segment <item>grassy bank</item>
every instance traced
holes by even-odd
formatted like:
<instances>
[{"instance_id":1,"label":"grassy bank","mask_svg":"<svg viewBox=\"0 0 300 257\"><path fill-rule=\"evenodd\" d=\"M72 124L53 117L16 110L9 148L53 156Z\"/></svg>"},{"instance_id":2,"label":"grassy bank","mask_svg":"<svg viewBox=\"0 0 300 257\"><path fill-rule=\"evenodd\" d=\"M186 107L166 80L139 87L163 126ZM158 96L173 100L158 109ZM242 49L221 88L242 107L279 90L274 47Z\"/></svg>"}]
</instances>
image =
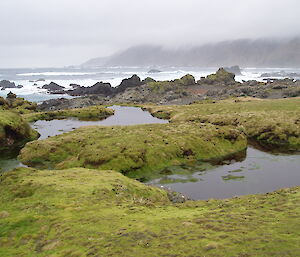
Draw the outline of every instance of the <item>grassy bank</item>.
<instances>
[{"instance_id":1,"label":"grassy bank","mask_svg":"<svg viewBox=\"0 0 300 257\"><path fill-rule=\"evenodd\" d=\"M12 148L16 146L21 145L28 141L34 140L38 137L38 133L32 129L30 127L28 123L18 114L14 112L4 110L0 110L0 151L6 150L8 148Z\"/></svg>"},{"instance_id":2,"label":"grassy bank","mask_svg":"<svg viewBox=\"0 0 300 257\"><path fill-rule=\"evenodd\" d=\"M272 150L285 151L300 151L300 98L288 99L259 100L252 98L237 98L233 99L220 101L203 101L196 104L177 106L145 106L153 115L162 118L168 118L172 123L192 121L199 123L212 124L220 126L234 126L239 129L244 131L248 138Z\"/></svg>"},{"instance_id":3,"label":"grassy bank","mask_svg":"<svg viewBox=\"0 0 300 257\"><path fill-rule=\"evenodd\" d=\"M39 112L24 114L23 116L27 121L32 122L39 120L44 120L63 119L71 117L77 118L80 120L101 120L106 118L114 114L114 110L107 108L103 106L91 106L89 107L74 109L61 110L44 112Z\"/></svg>"},{"instance_id":4,"label":"grassy bank","mask_svg":"<svg viewBox=\"0 0 300 257\"><path fill-rule=\"evenodd\" d=\"M223 159L231 155L244 150L247 145L247 141L243 133L230 126L222 127L209 124L198 124L190 122L183 123L143 125L133 126L126 126L104 127L99 126L85 127L76 130L65 134L30 143L21 151L20 158L22 162L32 167L65 169L63 168L78 167L112 169L120 172L128 176L143 179L152 178L160 170L171 165L177 165L185 163L194 163L198 160L208 160Z\"/></svg>"},{"instance_id":5,"label":"grassy bank","mask_svg":"<svg viewBox=\"0 0 300 257\"><path fill-rule=\"evenodd\" d=\"M165 192L158 189L146 186L112 171L91 170L79 168L64 170L41 171L23 168L0 175L0 256L14 257L23 256L66 256L70 257L89 256L200 256L299 256L300 234L300 188L283 189L273 193L238 197L231 199L188 202L175 205L170 203Z\"/></svg>"},{"instance_id":6,"label":"grassy bank","mask_svg":"<svg viewBox=\"0 0 300 257\"><path fill-rule=\"evenodd\" d=\"M34 112L38 111L37 110L37 104L26 100L23 98L17 97L15 94L9 93L7 98L0 97L0 110L9 110L22 114Z\"/></svg>"}]
</instances>

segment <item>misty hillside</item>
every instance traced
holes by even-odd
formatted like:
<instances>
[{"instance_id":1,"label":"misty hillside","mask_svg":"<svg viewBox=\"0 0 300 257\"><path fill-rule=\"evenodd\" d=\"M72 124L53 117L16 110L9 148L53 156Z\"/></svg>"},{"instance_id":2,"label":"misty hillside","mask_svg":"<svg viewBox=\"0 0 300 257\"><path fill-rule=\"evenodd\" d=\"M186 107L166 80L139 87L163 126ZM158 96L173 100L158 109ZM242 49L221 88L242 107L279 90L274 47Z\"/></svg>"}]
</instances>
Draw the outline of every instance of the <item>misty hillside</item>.
<instances>
[{"instance_id":1,"label":"misty hillside","mask_svg":"<svg viewBox=\"0 0 300 257\"><path fill-rule=\"evenodd\" d=\"M83 66L187 66L210 67L229 66L237 64L243 67L300 67L300 38L296 38L289 40L272 40L268 39L252 40L245 39L245 40L226 41L212 44L207 44L199 46L187 48L180 48L176 50L167 49L160 46L145 45L135 46L106 58L95 58L84 63Z\"/></svg>"}]
</instances>

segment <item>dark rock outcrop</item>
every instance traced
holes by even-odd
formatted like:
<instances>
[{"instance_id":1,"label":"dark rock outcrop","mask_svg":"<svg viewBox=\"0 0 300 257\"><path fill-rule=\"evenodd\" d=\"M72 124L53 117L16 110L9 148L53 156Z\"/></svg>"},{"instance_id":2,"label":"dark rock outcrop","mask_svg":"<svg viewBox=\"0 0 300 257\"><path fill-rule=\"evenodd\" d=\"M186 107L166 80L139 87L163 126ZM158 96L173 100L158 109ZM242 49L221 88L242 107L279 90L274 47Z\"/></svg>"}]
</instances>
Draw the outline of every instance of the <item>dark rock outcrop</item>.
<instances>
[{"instance_id":1,"label":"dark rock outcrop","mask_svg":"<svg viewBox=\"0 0 300 257\"><path fill-rule=\"evenodd\" d=\"M64 91L62 91L66 88L57 84L57 83L52 82L49 84L47 84L42 87L43 89L47 89L49 91L47 92L54 93L64 93Z\"/></svg>"},{"instance_id":2,"label":"dark rock outcrop","mask_svg":"<svg viewBox=\"0 0 300 257\"><path fill-rule=\"evenodd\" d=\"M154 80L149 79L148 77L145 81L141 81L141 80L137 75L133 75L133 76L127 79L123 79L121 83L118 87L114 88L112 87L110 83L98 82L92 86L90 87L85 87L75 84L71 84L70 86L74 88L70 90L64 92L72 96L78 96L93 95L112 96L125 91L128 88L136 87Z\"/></svg>"},{"instance_id":3,"label":"dark rock outcrop","mask_svg":"<svg viewBox=\"0 0 300 257\"><path fill-rule=\"evenodd\" d=\"M123 81L121 83L118 87L115 88L115 93L118 93L123 92L128 88L132 87L136 87L142 85L142 82L140 78L135 74L130 78L121 80Z\"/></svg>"},{"instance_id":4,"label":"dark rock outcrop","mask_svg":"<svg viewBox=\"0 0 300 257\"><path fill-rule=\"evenodd\" d=\"M68 85L74 89L80 88L80 86L81 85L77 84L71 83L73 84Z\"/></svg>"},{"instance_id":5,"label":"dark rock outcrop","mask_svg":"<svg viewBox=\"0 0 300 257\"><path fill-rule=\"evenodd\" d=\"M66 91L66 93L72 96L94 95L101 95L108 96L112 94L113 92L113 88L112 88L110 83L97 82L97 83L90 87L86 87L80 86L76 87L75 89Z\"/></svg>"},{"instance_id":6,"label":"dark rock outcrop","mask_svg":"<svg viewBox=\"0 0 300 257\"><path fill-rule=\"evenodd\" d=\"M0 82L0 86L1 90L4 90L8 88L20 88L24 86L19 85L21 86L16 86L14 82L11 82L7 80L3 80L1 81Z\"/></svg>"},{"instance_id":7,"label":"dark rock outcrop","mask_svg":"<svg viewBox=\"0 0 300 257\"><path fill-rule=\"evenodd\" d=\"M16 99L17 97L18 96L10 91L7 95L7 99Z\"/></svg>"}]
</instances>

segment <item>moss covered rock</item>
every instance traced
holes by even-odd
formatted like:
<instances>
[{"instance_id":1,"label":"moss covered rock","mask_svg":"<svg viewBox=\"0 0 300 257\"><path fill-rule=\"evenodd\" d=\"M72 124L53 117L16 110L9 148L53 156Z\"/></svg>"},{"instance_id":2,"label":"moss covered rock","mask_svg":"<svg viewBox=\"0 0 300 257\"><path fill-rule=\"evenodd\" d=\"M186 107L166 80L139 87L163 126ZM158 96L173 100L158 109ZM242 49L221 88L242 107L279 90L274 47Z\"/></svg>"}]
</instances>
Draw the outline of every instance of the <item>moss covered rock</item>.
<instances>
[{"instance_id":1,"label":"moss covered rock","mask_svg":"<svg viewBox=\"0 0 300 257\"><path fill-rule=\"evenodd\" d=\"M11 148L16 146L21 145L28 141L34 140L38 137L38 133L32 129L30 127L28 123L18 114L14 112L8 111L0 110L0 151L5 150L3 149Z\"/></svg>"},{"instance_id":2,"label":"moss covered rock","mask_svg":"<svg viewBox=\"0 0 300 257\"><path fill-rule=\"evenodd\" d=\"M103 127L99 126L87 127L83 127L74 131L65 134L39 141L30 143L21 151L20 158L22 162L30 166L44 168L49 167L62 169L72 167L84 167L91 168L112 169L136 178L147 178L152 176L161 169L171 165L183 163L192 163L198 160L203 160L222 159L245 149L247 145L247 141L242 132L231 127L220 127L208 124L204 125L193 123L180 123L178 124L162 124L129 126Z\"/></svg>"},{"instance_id":3,"label":"moss covered rock","mask_svg":"<svg viewBox=\"0 0 300 257\"><path fill-rule=\"evenodd\" d=\"M211 74L209 75L205 78L201 78L197 83L198 84L209 84L217 85L215 84L222 85L231 85L236 83L235 78L235 74L227 71L223 68L219 68L217 72L215 74Z\"/></svg>"},{"instance_id":4,"label":"moss covered rock","mask_svg":"<svg viewBox=\"0 0 300 257\"><path fill-rule=\"evenodd\" d=\"M12 92L8 93L8 94L6 99L2 97L0 97L0 109L5 110L11 110L15 112L17 112L21 114L34 112L37 111L37 104L26 100L23 98L18 97L14 94Z\"/></svg>"},{"instance_id":5,"label":"moss covered rock","mask_svg":"<svg viewBox=\"0 0 300 257\"><path fill-rule=\"evenodd\" d=\"M183 86L189 86L194 85L196 84L194 76L190 74L188 74L184 76L179 79L174 80L175 83Z\"/></svg>"}]
</instances>

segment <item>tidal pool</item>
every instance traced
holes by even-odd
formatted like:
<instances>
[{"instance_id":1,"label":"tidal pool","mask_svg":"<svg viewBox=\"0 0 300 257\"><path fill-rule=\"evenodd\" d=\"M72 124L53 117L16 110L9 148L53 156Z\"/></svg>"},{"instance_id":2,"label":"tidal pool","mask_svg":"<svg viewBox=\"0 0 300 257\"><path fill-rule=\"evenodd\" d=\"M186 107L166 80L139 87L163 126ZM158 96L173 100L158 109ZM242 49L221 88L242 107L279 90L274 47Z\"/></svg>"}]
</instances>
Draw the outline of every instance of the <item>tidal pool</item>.
<instances>
[{"instance_id":1,"label":"tidal pool","mask_svg":"<svg viewBox=\"0 0 300 257\"><path fill-rule=\"evenodd\" d=\"M99 125L103 126L124 125L154 124L155 123L168 123L168 121L156 118L151 115L148 111L144 111L140 108L134 107L116 106L112 106L108 108L115 109L115 114L109 117L104 120L98 121L84 121L76 119L72 119L54 120L49 121L41 120L32 123L32 127L40 133L40 139L44 139L50 136L58 135L75 129L84 126Z\"/></svg>"},{"instance_id":2,"label":"tidal pool","mask_svg":"<svg viewBox=\"0 0 300 257\"><path fill-rule=\"evenodd\" d=\"M164 175L160 178L147 182L150 184L166 187L174 191L182 193L188 197L195 200L203 199L216 198L220 199L243 195L270 192L282 188L300 185L300 155L274 154L267 153L248 146L245 160L237 162L233 161L219 166L213 166L207 165L205 169L200 169L189 167L183 167L171 168L169 172L163 171Z\"/></svg>"},{"instance_id":3,"label":"tidal pool","mask_svg":"<svg viewBox=\"0 0 300 257\"><path fill-rule=\"evenodd\" d=\"M148 111L144 111L140 108L134 107L116 106L108 107L115 110L115 114L111 116L104 120L98 121L83 121L76 119L65 119L57 120L57 119L49 121L41 120L35 122L30 125L41 134L39 140L45 139L51 136L62 134L83 126L100 125L104 126L123 125L136 125L143 124L166 123L169 121L156 118L151 115ZM13 153L7 154L9 155L0 154L0 171L8 171L13 169L17 167L24 166L17 159L18 154L20 149L16 149Z\"/></svg>"}]
</instances>

